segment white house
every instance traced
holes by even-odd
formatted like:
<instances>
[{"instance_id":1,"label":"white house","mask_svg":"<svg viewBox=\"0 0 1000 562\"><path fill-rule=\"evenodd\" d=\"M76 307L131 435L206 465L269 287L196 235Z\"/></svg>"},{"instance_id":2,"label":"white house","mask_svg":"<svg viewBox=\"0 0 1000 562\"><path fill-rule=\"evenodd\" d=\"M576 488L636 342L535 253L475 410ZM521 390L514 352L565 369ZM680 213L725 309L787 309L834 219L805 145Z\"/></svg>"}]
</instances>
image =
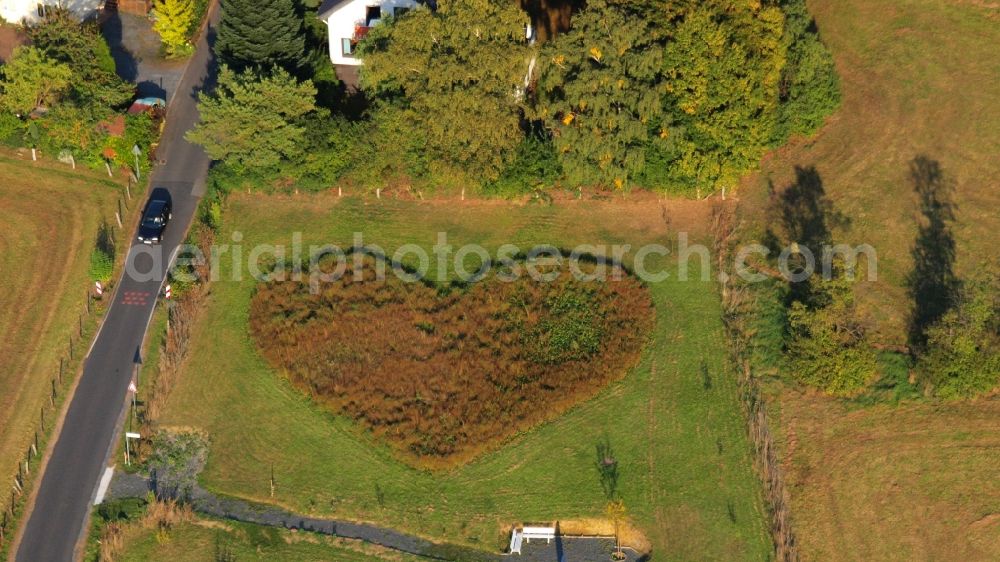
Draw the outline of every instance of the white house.
<instances>
[{"instance_id":1,"label":"white house","mask_svg":"<svg viewBox=\"0 0 1000 562\"><path fill-rule=\"evenodd\" d=\"M334 65L357 66L363 62L355 56L354 50L359 40L375 25L388 16L398 17L407 11L423 4L432 4L419 0L325 0L318 10L318 17L327 24L330 56Z\"/></svg>"},{"instance_id":2,"label":"white house","mask_svg":"<svg viewBox=\"0 0 1000 562\"><path fill-rule=\"evenodd\" d=\"M59 5L67 8L73 13L82 19L96 14L103 4L104 0L49 0L41 2L34 0L0 0L0 17L9 22L16 23L23 21L33 22L38 20L44 13L45 7Z\"/></svg>"}]
</instances>

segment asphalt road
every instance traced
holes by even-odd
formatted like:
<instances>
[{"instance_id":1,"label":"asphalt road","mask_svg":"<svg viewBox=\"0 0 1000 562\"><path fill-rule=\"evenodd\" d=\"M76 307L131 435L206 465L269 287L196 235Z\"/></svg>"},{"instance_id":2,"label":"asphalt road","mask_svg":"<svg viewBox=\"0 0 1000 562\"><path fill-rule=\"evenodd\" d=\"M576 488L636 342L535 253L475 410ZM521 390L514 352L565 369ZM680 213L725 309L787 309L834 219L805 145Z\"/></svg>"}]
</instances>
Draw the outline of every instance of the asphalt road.
<instances>
[{"instance_id":1,"label":"asphalt road","mask_svg":"<svg viewBox=\"0 0 1000 562\"><path fill-rule=\"evenodd\" d=\"M49 454L36 499L19 544L15 559L21 562L56 562L73 560L79 556L86 530L85 526L101 476L113 450L125 409L127 389L133 372L133 362L143 338L173 252L184 239L204 189L209 159L201 149L185 141L183 136L197 121L196 92L202 88L214 67L208 42L218 15L217 8L211 16L212 27L203 36L176 93L167 92L172 96L167 123L158 155L160 162L153 171L153 187L168 187L173 197L173 220L166 230L164 244L156 247L131 246L127 259L127 266L101 330L84 364L84 371L69 407L62 430Z\"/></svg>"}]
</instances>

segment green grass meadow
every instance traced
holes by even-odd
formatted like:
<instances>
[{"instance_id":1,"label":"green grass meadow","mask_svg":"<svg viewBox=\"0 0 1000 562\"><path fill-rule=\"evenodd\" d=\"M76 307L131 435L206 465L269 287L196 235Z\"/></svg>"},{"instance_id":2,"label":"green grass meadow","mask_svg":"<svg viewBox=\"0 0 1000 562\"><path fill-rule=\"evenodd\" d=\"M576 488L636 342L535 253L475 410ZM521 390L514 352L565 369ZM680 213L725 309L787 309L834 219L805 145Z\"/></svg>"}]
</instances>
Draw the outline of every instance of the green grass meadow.
<instances>
[{"instance_id":1,"label":"green grass meadow","mask_svg":"<svg viewBox=\"0 0 1000 562\"><path fill-rule=\"evenodd\" d=\"M281 505L298 512L377 523L437 540L464 544L495 552L503 548L511 524L522 521L576 520L602 517L605 503L596 466L596 445L607 438L620 464L619 486L633 524L650 540L655 560L768 560L771 553L757 478L753 473L734 381L727 374L719 298L712 282L667 280L650 286L658 321L638 367L593 399L461 467L443 472L420 471L395 458L390 448L312 402L261 360L248 333L248 304L256 282L245 273L241 282L231 282L231 252L221 259L221 281L213 283L204 316L194 333L190 357L160 421L165 426L194 427L207 431L212 445L202 484L218 493ZM244 259L255 244L290 244L293 230L303 232L303 244L351 244L354 231L390 252L409 242L431 249L439 232L447 232L450 244L479 243L492 252L502 244L574 246L581 243L599 244L665 242L673 237L656 204L599 203L521 206L505 203L426 203L383 200L338 199L327 195L286 196L231 196L217 243L230 242L235 231L243 234ZM701 369L704 361L712 382L707 386ZM276 485L274 497L269 494L272 466Z\"/></svg>"}]
</instances>

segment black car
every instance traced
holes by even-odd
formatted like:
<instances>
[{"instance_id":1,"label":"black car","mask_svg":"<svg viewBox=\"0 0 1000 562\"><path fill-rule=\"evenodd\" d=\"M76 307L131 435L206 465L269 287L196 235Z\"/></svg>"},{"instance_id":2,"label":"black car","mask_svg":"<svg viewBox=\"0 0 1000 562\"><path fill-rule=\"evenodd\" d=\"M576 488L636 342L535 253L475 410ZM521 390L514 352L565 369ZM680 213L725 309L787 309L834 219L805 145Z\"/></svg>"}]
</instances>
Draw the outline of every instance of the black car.
<instances>
[{"instance_id":1,"label":"black car","mask_svg":"<svg viewBox=\"0 0 1000 562\"><path fill-rule=\"evenodd\" d=\"M169 191L164 188L155 188L152 193L144 209L138 232L138 240L146 244L154 244L162 241L164 231L172 216L172 201Z\"/></svg>"}]
</instances>

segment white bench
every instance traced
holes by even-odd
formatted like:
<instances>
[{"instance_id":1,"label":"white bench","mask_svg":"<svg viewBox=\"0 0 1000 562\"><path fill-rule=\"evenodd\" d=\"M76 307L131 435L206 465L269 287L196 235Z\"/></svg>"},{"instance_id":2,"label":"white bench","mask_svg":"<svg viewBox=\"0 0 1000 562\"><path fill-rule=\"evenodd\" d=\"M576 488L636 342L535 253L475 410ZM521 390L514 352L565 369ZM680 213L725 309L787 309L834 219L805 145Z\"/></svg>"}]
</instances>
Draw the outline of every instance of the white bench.
<instances>
[{"instance_id":1,"label":"white bench","mask_svg":"<svg viewBox=\"0 0 1000 562\"><path fill-rule=\"evenodd\" d=\"M556 538L556 529L552 527L524 527L522 531L524 537L530 544L530 539L544 539L548 542Z\"/></svg>"},{"instance_id":2,"label":"white bench","mask_svg":"<svg viewBox=\"0 0 1000 562\"><path fill-rule=\"evenodd\" d=\"M521 531L515 528L512 532L510 547L510 553L520 555L523 541L523 535Z\"/></svg>"}]
</instances>

